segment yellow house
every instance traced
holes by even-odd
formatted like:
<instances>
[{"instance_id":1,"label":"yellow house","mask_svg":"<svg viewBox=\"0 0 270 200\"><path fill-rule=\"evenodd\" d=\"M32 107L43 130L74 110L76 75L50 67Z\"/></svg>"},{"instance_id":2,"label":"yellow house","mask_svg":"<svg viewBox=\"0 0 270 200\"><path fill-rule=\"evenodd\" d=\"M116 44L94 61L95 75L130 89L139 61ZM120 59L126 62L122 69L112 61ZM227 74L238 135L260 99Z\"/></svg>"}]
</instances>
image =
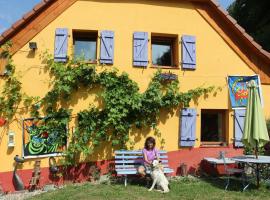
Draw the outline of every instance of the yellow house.
<instances>
[{"instance_id":1,"label":"yellow house","mask_svg":"<svg viewBox=\"0 0 270 200\"><path fill-rule=\"evenodd\" d=\"M0 45L12 40L11 51L13 62L16 67L15 74L21 82L21 91L29 96L36 96L43 98L52 87L52 75L44 69L46 65L41 57L46 52L53 55L55 63L64 63L73 58L81 58L87 60L86 64L95 65L98 72L115 67L119 70L119 74L126 72L131 80L138 84L139 92L143 93L147 88L155 73L160 69L165 76L176 78L180 81L180 90L185 92L198 87L209 87L214 86L216 92L211 92L206 96L202 95L196 102L192 101L187 109L180 109L180 106L169 113L165 109L160 112L157 127L160 131L160 135L151 130L133 130L129 137L128 148L141 149L147 136L156 136L157 148L163 148L168 151L169 165L176 173L181 163L186 163L190 172L197 170L201 161L205 157L216 157L219 151L227 151L229 156L237 155L242 153L241 142L241 126L245 111L232 108L228 86L228 76L246 76L258 75L260 79L265 114L266 118L270 118L270 54L264 50L213 0L128 0L124 1L106 0L44 0L0 36ZM53 181L49 171L49 156L60 156L55 150L53 154L36 152L30 147L26 152L26 140L29 123L33 123L32 117L29 111L20 112L20 108L25 107L21 102L15 115L0 127L0 185L7 191L15 190L12 181L15 155L25 156L25 162L21 164L18 173L26 187L31 179L35 161L41 160L41 186ZM98 89L84 90L80 88L72 96L68 108L72 109L72 118L68 125L68 129L71 134L77 124L76 113L88 108L90 104L103 108L96 96ZM82 159L82 163L90 160L95 161L104 173L113 157L113 151L109 141L103 141L88 159ZM3 88L8 76L3 58L1 64L0 86ZM85 179L85 174L71 170L72 178ZM1 121L6 116L1 116ZM80 170L84 167L83 163Z\"/></svg>"}]
</instances>

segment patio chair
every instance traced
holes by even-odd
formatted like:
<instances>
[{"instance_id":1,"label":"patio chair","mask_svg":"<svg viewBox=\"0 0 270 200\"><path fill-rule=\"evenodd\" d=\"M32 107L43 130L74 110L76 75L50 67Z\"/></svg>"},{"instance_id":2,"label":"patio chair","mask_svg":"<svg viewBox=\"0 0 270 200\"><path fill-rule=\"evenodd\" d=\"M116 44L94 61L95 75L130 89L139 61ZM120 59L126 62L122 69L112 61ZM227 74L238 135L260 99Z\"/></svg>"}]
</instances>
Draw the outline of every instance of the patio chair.
<instances>
[{"instance_id":1,"label":"patio chair","mask_svg":"<svg viewBox=\"0 0 270 200\"><path fill-rule=\"evenodd\" d=\"M247 179L246 177L245 170L243 169L233 168L228 166L226 162L225 152L223 151L221 151L220 154L220 158L223 160L224 166L225 171L227 178L225 189L226 191L228 188L230 183L230 179L231 179L233 175L238 174L242 175L241 176L240 179L242 183L243 189L242 191L245 191L249 185L250 184L245 184Z\"/></svg>"}]
</instances>

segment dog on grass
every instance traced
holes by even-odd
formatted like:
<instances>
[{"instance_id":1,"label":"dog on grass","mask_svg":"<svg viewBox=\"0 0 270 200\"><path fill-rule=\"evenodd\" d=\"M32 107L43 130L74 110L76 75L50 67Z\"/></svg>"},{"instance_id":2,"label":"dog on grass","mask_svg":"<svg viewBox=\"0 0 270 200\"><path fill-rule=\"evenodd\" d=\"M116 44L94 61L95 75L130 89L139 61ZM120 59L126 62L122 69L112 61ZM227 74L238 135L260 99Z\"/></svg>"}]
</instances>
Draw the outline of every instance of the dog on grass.
<instances>
[{"instance_id":1,"label":"dog on grass","mask_svg":"<svg viewBox=\"0 0 270 200\"><path fill-rule=\"evenodd\" d=\"M169 191L169 183L165 175L164 176L163 167L159 160L154 160L152 163L151 168L151 172L150 174L152 178L153 182L151 188L147 191L152 191L155 186L156 185L160 187L161 187L163 193L168 193Z\"/></svg>"}]
</instances>

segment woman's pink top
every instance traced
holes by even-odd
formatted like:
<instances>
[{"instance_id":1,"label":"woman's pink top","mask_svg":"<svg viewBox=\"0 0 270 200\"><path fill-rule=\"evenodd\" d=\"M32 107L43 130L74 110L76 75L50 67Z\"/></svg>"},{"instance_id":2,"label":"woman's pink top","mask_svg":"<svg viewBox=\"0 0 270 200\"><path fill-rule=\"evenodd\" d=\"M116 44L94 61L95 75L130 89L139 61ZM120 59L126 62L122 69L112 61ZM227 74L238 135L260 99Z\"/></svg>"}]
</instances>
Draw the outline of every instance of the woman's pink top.
<instances>
[{"instance_id":1,"label":"woman's pink top","mask_svg":"<svg viewBox=\"0 0 270 200\"><path fill-rule=\"evenodd\" d=\"M157 158L158 154L158 152L156 148L152 149L153 150L148 150L144 148L143 151L143 155L147 155L146 156L149 162L151 162ZM148 164L145 159L144 157L144 164Z\"/></svg>"}]
</instances>

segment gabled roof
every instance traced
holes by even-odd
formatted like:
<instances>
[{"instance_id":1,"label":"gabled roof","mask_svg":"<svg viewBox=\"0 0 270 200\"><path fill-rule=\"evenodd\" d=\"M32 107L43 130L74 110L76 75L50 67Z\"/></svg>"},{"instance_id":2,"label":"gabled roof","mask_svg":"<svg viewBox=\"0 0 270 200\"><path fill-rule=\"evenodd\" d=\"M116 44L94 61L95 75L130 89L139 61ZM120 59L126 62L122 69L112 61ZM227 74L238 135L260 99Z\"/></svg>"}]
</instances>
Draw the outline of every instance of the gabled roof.
<instances>
[{"instance_id":1,"label":"gabled roof","mask_svg":"<svg viewBox=\"0 0 270 200\"><path fill-rule=\"evenodd\" d=\"M0 45L1 45L11 39L13 44L11 52L15 53L17 51L33 38L37 34L51 22L55 19L70 6L78 0L43 0L32 9L32 10L27 13L20 19L16 22L8 29L0 35Z\"/></svg>"},{"instance_id":2,"label":"gabled roof","mask_svg":"<svg viewBox=\"0 0 270 200\"><path fill-rule=\"evenodd\" d=\"M248 41L258 50L264 55L268 58L270 59L270 53L267 51L263 50L261 45L260 45L256 42L254 40L245 30L245 29L240 26L234 18L230 16L228 12L221 7L215 0L210 0L211 4L224 19L225 20L231 25L232 29L232 31L236 31L240 33L242 37L246 39Z\"/></svg>"},{"instance_id":3,"label":"gabled roof","mask_svg":"<svg viewBox=\"0 0 270 200\"><path fill-rule=\"evenodd\" d=\"M23 28L24 25L34 17L44 10L47 7L55 0L42 0L41 2L34 7L33 8L32 10L23 15L21 19L17 20L10 28L3 32L0 36L0 42L1 44L12 37L13 34L21 28Z\"/></svg>"},{"instance_id":4,"label":"gabled roof","mask_svg":"<svg viewBox=\"0 0 270 200\"><path fill-rule=\"evenodd\" d=\"M270 53L266 51L257 43L254 40L228 13L214 0L186 0L192 2L195 6L196 9L205 19L223 38L235 51L256 73L260 74L262 82L265 83L270 84ZM9 40L13 42L12 52L16 52L29 41L52 21L56 18L70 6L78 0L42 0L42 1L15 23L7 30L0 35L0 45ZM178 0L183 2L184 0Z\"/></svg>"}]
</instances>

